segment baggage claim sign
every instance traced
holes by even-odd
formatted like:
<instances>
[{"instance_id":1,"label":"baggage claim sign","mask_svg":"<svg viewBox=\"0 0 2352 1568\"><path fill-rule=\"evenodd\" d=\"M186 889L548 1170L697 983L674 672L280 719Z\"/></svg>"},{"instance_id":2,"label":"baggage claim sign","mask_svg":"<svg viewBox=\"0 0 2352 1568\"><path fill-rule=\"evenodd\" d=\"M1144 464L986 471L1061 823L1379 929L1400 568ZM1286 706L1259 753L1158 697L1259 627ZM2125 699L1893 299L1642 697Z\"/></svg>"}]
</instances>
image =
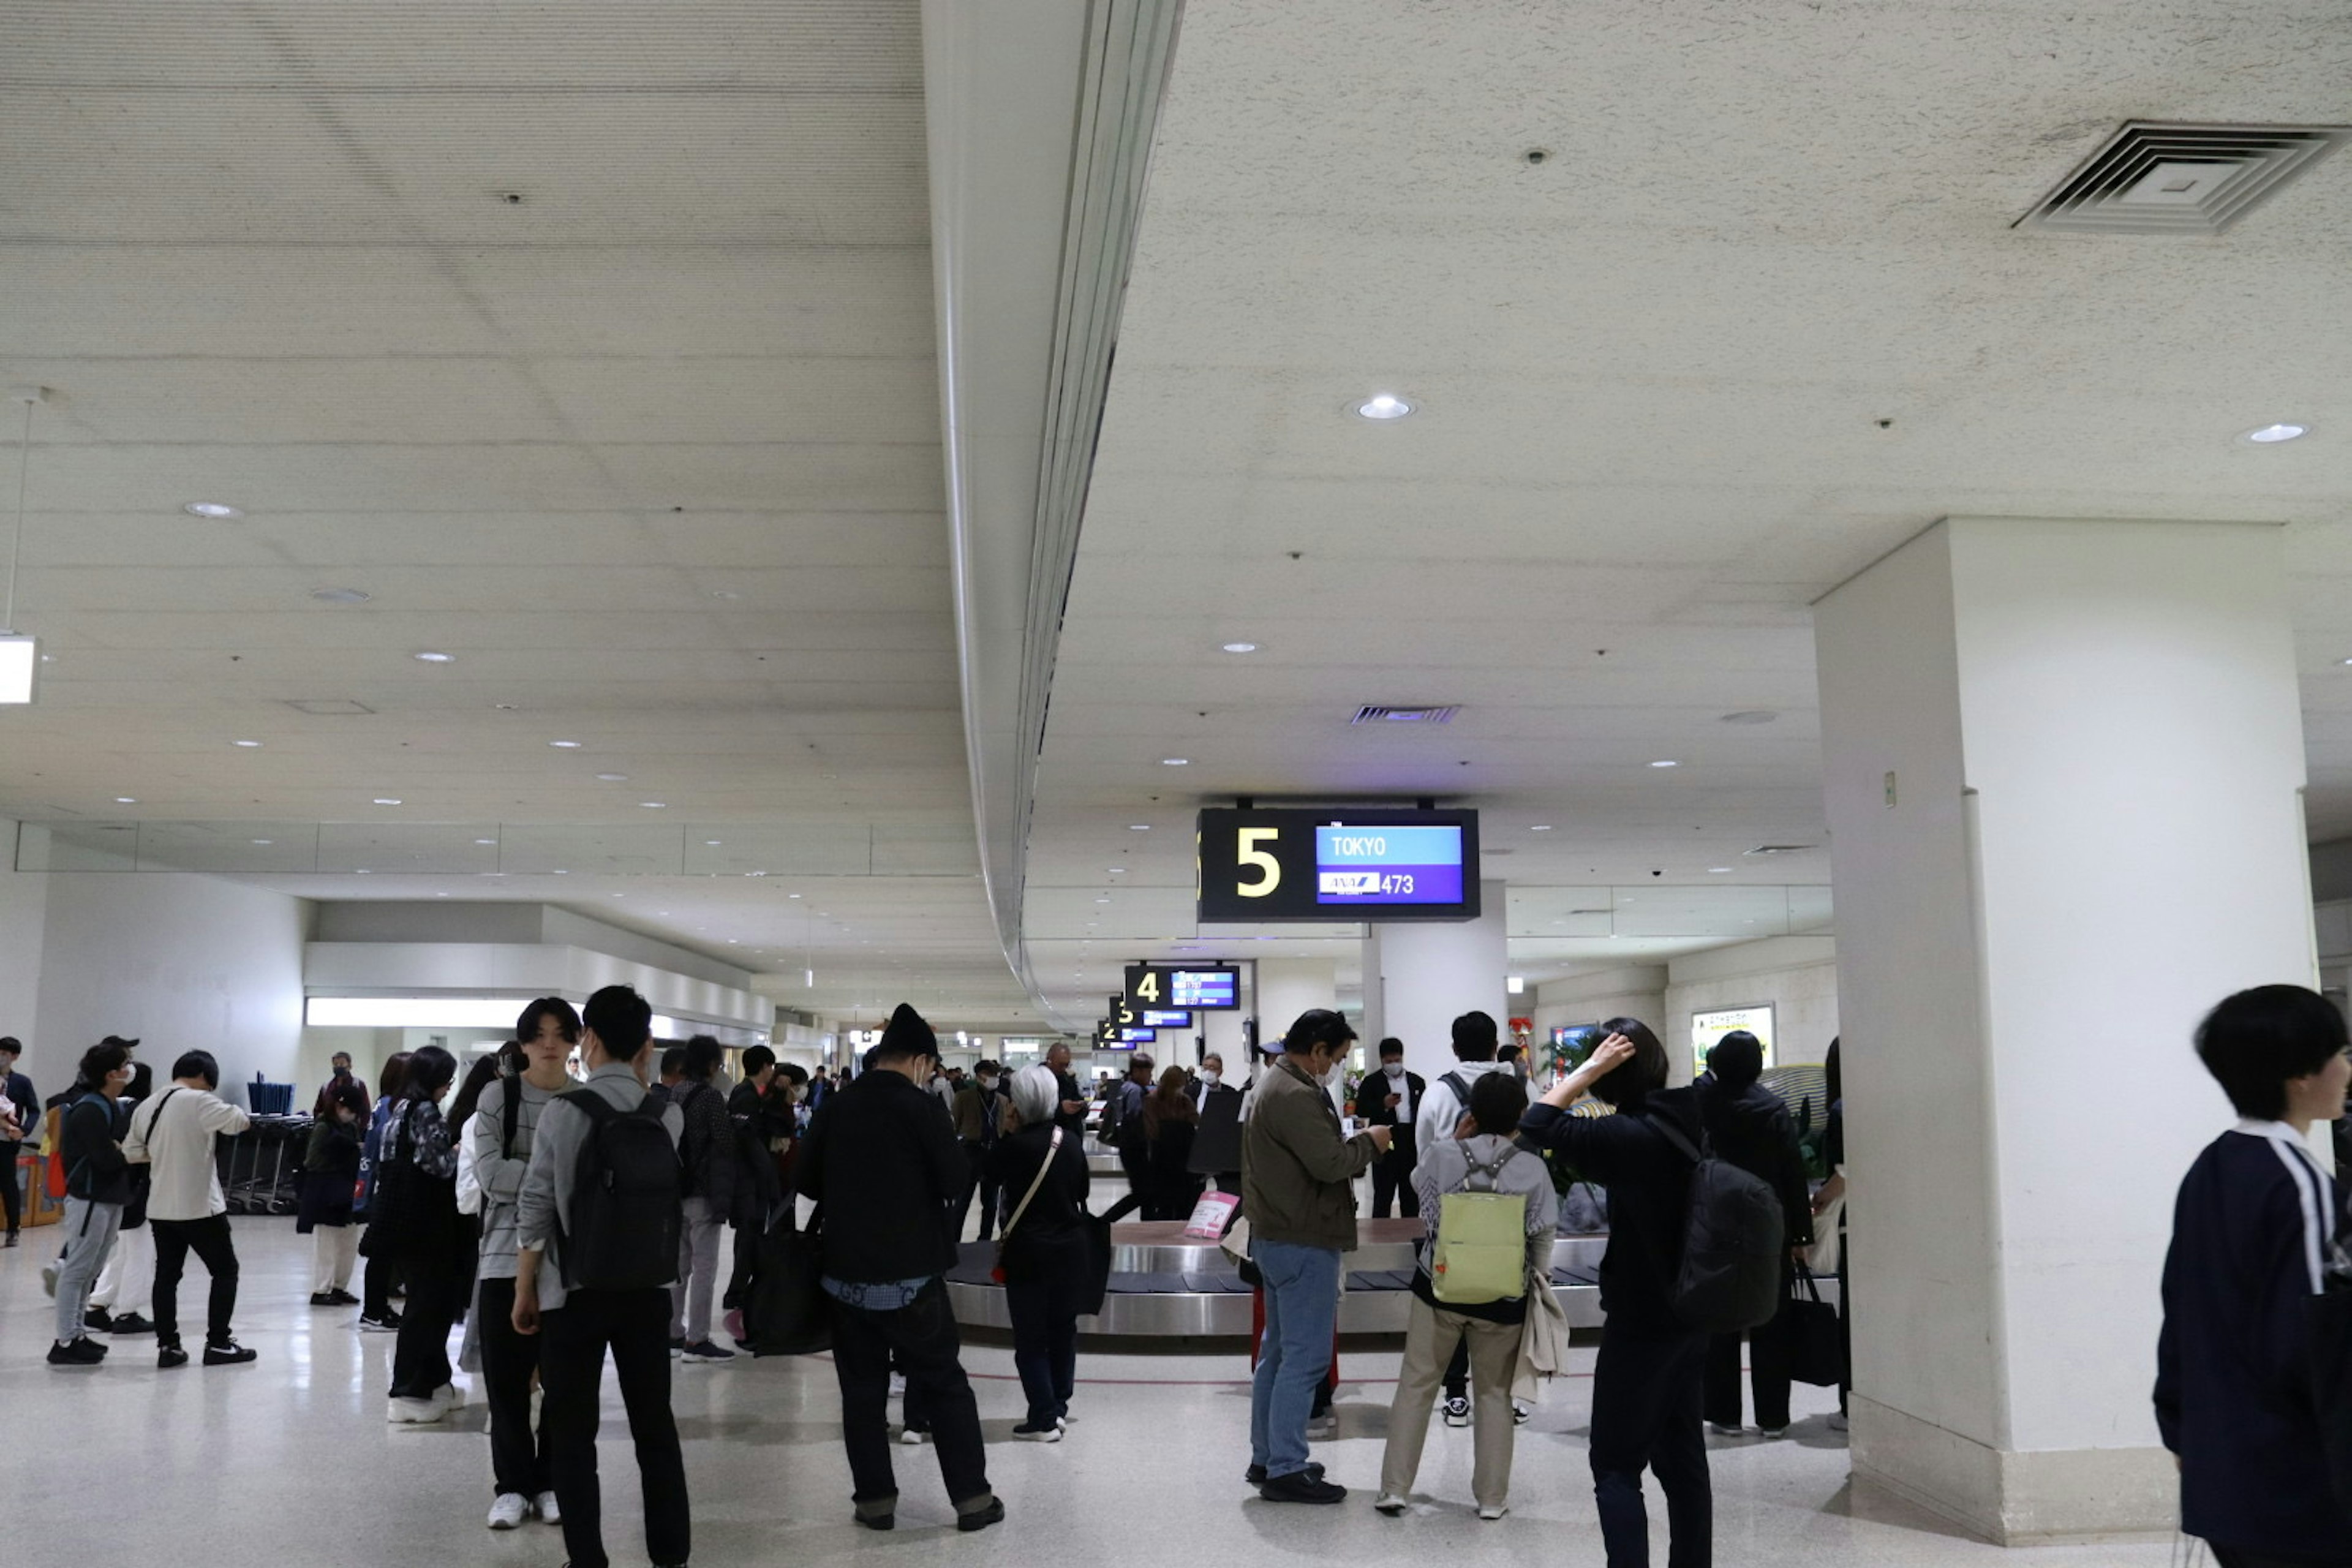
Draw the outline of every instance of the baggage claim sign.
<instances>
[{"instance_id":1,"label":"baggage claim sign","mask_svg":"<svg viewBox=\"0 0 2352 1568\"><path fill-rule=\"evenodd\" d=\"M1321 921L1476 919L1479 908L1477 816L1474 811L1372 809L1336 812L1216 808L1202 810L1198 819L1198 918L1203 921Z\"/></svg>"}]
</instances>

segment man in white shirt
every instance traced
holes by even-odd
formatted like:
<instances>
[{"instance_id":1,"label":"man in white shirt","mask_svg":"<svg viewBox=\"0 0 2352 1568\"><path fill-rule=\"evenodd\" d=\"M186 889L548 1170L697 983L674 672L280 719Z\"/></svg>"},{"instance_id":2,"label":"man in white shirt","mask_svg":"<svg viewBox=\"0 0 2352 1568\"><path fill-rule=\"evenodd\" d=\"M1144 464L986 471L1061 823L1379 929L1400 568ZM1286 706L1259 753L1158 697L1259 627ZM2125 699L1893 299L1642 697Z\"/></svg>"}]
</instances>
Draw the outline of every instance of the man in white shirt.
<instances>
[{"instance_id":1,"label":"man in white shirt","mask_svg":"<svg viewBox=\"0 0 2352 1568\"><path fill-rule=\"evenodd\" d=\"M176 1309L177 1290L189 1251L194 1251L207 1268L211 1279L204 1365L250 1363L257 1353L236 1343L231 1328L239 1275L214 1152L217 1136L242 1132L251 1125L248 1114L217 1098L218 1067L211 1053L194 1049L174 1062L173 1084L134 1112L124 1145L126 1158L152 1167L148 1213L157 1253L152 1312L160 1368L184 1366L190 1358L180 1343Z\"/></svg>"},{"instance_id":2,"label":"man in white shirt","mask_svg":"<svg viewBox=\"0 0 2352 1568\"><path fill-rule=\"evenodd\" d=\"M1443 1143L1454 1140L1466 1113L1470 1090L1477 1077L1508 1068L1496 1060L1500 1036L1495 1018L1482 1011L1471 1011L1454 1019L1450 1029L1456 1064L1451 1071L1430 1081L1413 1121L1415 1144L1423 1154Z\"/></svg>"}]
</instances>

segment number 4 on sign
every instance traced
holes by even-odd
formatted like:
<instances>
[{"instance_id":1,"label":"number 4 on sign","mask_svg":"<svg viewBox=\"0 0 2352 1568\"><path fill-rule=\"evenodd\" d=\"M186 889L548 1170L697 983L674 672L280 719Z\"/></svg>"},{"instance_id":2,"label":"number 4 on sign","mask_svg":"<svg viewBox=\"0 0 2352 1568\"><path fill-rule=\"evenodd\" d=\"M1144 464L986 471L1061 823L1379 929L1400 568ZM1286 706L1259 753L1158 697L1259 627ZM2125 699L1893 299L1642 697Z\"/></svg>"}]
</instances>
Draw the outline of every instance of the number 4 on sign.
<instances>
[{"instance_id":1,"label":"number 4 on sign","mask_svg":"<svg viewBox=\"0 0 2352 1568\"><path fill-rule=\"evenodd\" d=\"M1147 969L1143 973L1136 989L1137 997L1149 1005L1159 1003L1160 999L1160 993L1158 971Z\"/></svg>"}]
</instances>

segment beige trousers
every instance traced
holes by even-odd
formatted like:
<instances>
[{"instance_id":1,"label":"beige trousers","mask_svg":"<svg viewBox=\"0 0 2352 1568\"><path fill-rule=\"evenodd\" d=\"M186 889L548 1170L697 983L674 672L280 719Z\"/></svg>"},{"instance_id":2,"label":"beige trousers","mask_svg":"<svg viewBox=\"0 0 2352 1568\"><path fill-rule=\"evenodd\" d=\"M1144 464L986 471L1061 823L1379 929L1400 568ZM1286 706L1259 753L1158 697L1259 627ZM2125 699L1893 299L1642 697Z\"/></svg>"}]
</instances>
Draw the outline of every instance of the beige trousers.
<instances>
[{"instance_id":1,"label":"beige trousers","mask_svg":"<svg viewBox=\"0 0 2352 1568\"><path fill-rule=\"evenodd\" d=\"M1412 1301L1402 1367L1391 1412L1381 1492L1402 1498L1410 1493L1420 1466L1433 1409L1444 1370L1458 1342L1467 1336L1474 1408L1474 1500L1480 1508L1506 1505L1516 1436L1510 1390L1522 1331L1518 1325L1492 1323L1433 1307L1416 1297Z\"/></svg>"}]
</instances>

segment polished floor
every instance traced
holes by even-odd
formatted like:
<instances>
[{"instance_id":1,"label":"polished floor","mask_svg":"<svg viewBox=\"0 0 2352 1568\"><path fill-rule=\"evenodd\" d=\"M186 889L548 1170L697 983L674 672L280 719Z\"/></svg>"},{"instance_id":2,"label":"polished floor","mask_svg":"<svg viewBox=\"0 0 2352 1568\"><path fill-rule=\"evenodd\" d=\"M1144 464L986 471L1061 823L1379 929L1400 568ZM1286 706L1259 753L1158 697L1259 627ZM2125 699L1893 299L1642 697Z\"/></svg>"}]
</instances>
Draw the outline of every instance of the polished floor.
<instances>
[{"instance_id":1,"label":"polished floor","mask_svg":"<svg viewBox=\"0 0 2352 1568\"><path fill-rule=\"evenodd\" d=\"M1339 1509L1305 1509L1261 1503L1238 1482L1247 1455L1245 1367L1238 1354L1082 1354L1076 1424L1066 1443L1041 1447L1010 1440L1022 1406L1006 1349L975 1345L967 1355L991 1438L991 1479L1010 1510L1008 1525L971 1538L956 1535L929 1449L902 1449L899 1530L879 1537L852 1526L830 1366L812 1359L678 1367L675 1393L694 1499L696 1563L708 1568L836 1559L1030 1567L1093 1558L1130 1568L1240 1562L1430 1562L1464 1550L1557 1568L1601 1565L1585 1464L1586 1382L1556 1386L1519 1436L1510 1517L1482 1524L1468 1507L1469 1433L1433 1430L1417 1507L1396 1521L1371 1510L1394 1352L1346 1354L1339 1440L1318 1447L1334 1479L1359 1490ZM0 1408L12 1437L0 1474L5 1561L120 1564L184 1561L199 1537L205 1560L247 1568L362 1564L559 1564L558 1532L539 1525L494 1535L481 1522L490 1499L478 1407L436 1429L391 1428L383 1417L390 1336L358 1336L349 1313L307 1306L309 1244L288 1219L238 1219L234 1224L245 1277L237 1329L262 1358L249 1368L155 1370L150 1339L128 1338L92 1373L47 1368L48 1307L37 1275L56 1232L27 1232L26 1247L0 1254ZM1801 1388L1798 1424L1787 1441L1714 1438L1717 1563L1727 1568L1927 1568L1980 1563L2158 1568L2170 1555L2165 1544L2105 1544L2002 1552L1962 1537L1915 1509L1849 1486L1843 1440L1826 1426L1833 1395ZM607 1384L607 1540L616 1563L643 1562L631 1464ZM201 1319L202 1279L197 1270L181 1307Z\"/></svg>"}]
</instances>

